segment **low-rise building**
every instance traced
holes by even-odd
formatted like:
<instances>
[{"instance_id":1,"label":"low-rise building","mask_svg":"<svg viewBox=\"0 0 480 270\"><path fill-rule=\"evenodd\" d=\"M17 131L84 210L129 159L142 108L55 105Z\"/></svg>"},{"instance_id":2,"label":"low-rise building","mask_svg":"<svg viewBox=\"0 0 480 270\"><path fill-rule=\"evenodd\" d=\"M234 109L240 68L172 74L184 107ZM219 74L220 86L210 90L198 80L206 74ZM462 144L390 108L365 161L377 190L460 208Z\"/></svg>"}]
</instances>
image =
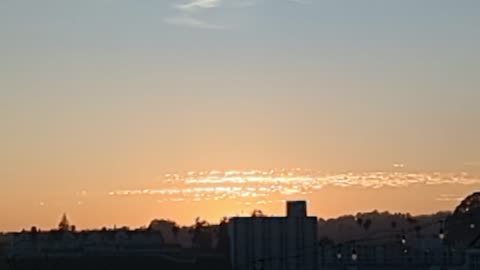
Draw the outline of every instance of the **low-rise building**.
<instances>
[{"instance_id":1,"label":"low-rise building","mask_svg":"<svg viewBox=\"0 0 480 270\"><path fill-rule=\"evenodd\" d=\"M166 246L164 243L161 233L145 230L123 231L125 230L115 230L113 231L95 231L79 232L61 231L39 232L26 232L15 234L12 239L7 251L9 256L22 257L49 256L64 256L96 254L110 254L141 253L145 254L152 253L160 253Z\"/></svg>"}]
</instances>

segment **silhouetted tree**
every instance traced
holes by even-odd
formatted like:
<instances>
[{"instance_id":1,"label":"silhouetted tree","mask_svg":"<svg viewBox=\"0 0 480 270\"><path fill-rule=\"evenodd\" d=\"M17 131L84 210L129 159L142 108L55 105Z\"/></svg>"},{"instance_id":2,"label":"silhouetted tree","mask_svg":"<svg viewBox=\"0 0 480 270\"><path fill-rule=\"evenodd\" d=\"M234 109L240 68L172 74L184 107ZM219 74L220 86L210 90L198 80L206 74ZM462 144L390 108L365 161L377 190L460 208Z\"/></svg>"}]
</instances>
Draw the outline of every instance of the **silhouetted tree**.
<instances>
[{"instance_id":1,"label":"silhouetted tree","mask_svg":"<svg viewBox=\"0 0 480 270\"><path fill-rule=\"evenodd\" d=\"M70 224L67 217L65 213L64 213L58 226L58 229L61 231L69 231L71 227L70 228Z\"/></svg>"},{"instance_id":2,"label":"silhouetted tree","mask_svg":"<svg viewBox=\"0 0 480 270\"><path fill-rule=\"evenodd\" d=\"M364 222L363 227L365 230L369 230L369 228L370 228L372 224L372 220L370 219L368 219Z\"/></svg>"},{"instance_id":3,"label":"silhouetted tree","mask_svg":"<svg viewBox=\"0 0 480 270\"><path fill-rule=\"evenodd\" d=\"M349 241L361 238L367 238L378 234L393 235L399 233L402 229L411 233L414 238L414 226L418 225L422 225L422 234L429 235L435 234L437 238L439 234L439 226L428 226L427 224L437 223L438 219L444 219L450 214L447 212L440 212L430 215L411 216L419 222L410 226L406 220L406 214L395 213L393 214L385 212L375 214L373 211L369 213L360 213L355 216L351 215L343 216L336 218L326 220L318 223L318 236L320 240L323 237L328 237L337 242L342 242ZM382 239L377 242L387 242L392 239ZM359 226L357 221L360 217L362 226ZM372 220L369 225L368 219Z\"/></svg>"},{"instance_id":4,"label":"silhouetted tree","mask_svg":"<svg viewBox=\"0 0 480 270\"><path fill-rule=\"evenodd\" d=\"M406 219L407 222L411 225L416 224L417 222L417 220L413 218L410 214L407 214Z\"/></svg>"},{"instance_id":5,"label":"silhouetted tree","mask_svg":"<svg viewBox=\"0 0 480 270\"><path fill-rule=\"evenodd\" d=\"M178 234L179 234L180 229L176 224L172 226L172 233L174 236L176 240L178 238Z\"/></svg>"},{"instance_id":6,"label":"silhouetted tree","mask_svg":"<svg viewBox=\"0 0 480 270\"><path fill-rule=\"evenodd\" d=\"M397 227L397 222L396 221L392 221L391 224L391 228L394 229Z\"/></svg>"},{"instance_id":7,"label":"silhouetted tree","mask_svg":"<svg viewBox=\"0 0 480 270\"><path fill-rule=\"evenodd\" d=\"M358 226L362 226L363 222L363 219L360 217L359 216L356 220Z\"/></svg>"},{"instance_id":8,"label":"silhouetted tree","mask_svg":"<svg viewBox=\"0 0 480 270\"><path fill-rule=\"evenodd\" d=\"M210 231L209 230L208 225L209 225L207 221L203 220L199 217L197 217L195 221L195 223L193 227L193 237L192 241L194 245L195 246L202 249L207 249L207 250L212 248L212 236Z\"/></svg>"},{"instance_id":9,"label":"silhouetted tree","mask_svg":"<svg viewBox=\"0 0 480 270\"><path fill-rule=\"evenodd\" d=\"M220 222L219 226L218 235L218 243L216 249L227 258L229 257L230 253L229 241L228 230L228 223L229 221L227 217L224 217Z\"/></svg>"},{"instance_id":10,"label":"silhouetted tree","mask_svg":"<svg viewBox=\"0 0 480 270\"><path fill-rule=\"evenodd\" d=\"M266 217L266 216L263 212L263 211L258 209L254 209L251 215L253 217Z\"/></svg>"},{"instance_id":11,"label":"silhouetted tree","mask_svg":"<svg viewBox=\"0 0 480 270\"><path fill-rule=\"evenodd\" d=\"M198 216L195 220L195 224L194 227L197 228L203 228L209 225L207 221L204 220L199 217Z\"/></svg>"},{"instance_id":12,"label":"silhouetted tree","mask_svg":"<svg viewBox=\"0 0 480 270\"><path fill-rule=\"evenodd\" d=\"M468 246L480 233L480 192L476 192L468 196L457 206L452 215L448 216L445 222L446 239L447 243L460 247Z\"/></svg>"},{"instance_id":13,"label":"silhouetted tree","mask_svg":"<svg viewBox=\"0 0 480 270\"><path fill-rule=\"evenodd\" d=\"M38 235L38 230L36 226L32 226L30 230L31 235L32 237L32 239L36 244Z\"/></svg>"},{"instance_id":14,"label":"silhouetted tree","mask_svg":"<svg viewBox=\"0 0 480 270\"><path fill-rule=\"evenodd\" d=\"M420 238L421 237L420 233L422 229L421 225L416 225L414 228L416 235L417 238Z\"/></svg>"}]
</instances>

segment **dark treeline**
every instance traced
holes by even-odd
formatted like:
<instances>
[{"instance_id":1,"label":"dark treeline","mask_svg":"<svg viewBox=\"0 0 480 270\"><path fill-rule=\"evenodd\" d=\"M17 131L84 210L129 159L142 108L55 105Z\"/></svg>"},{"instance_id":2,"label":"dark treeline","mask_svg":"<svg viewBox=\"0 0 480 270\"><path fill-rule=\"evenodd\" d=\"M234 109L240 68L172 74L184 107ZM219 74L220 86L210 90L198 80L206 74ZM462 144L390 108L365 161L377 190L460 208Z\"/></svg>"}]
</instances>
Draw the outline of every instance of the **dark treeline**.
<instances>
[{"instance_id":1,"label":"dark treeline","mask_svg":"<svg viewBox=\"0 0 480 270\"><path fill-rule=\"evenodd\" d=\"M191 269L204 266L214 270L218 264L223 270L229 259L228 217L223 218L216 224L211 224L198 217L191 226L180 226L173 221L162 219L152 220L148 226L134 229L126 227L78 231L69 221L66 214L61 219L57 228L53 230L43 231L35 227L16 233L0 234L0 269L7 269L12 262L7 253L10 245L8 241L14 238L25 239L30 242L43 242L77 243L76 249L82 250L82 257L59 259L53 260L47 256L26 261L15 261L16 269L62 269L63 266L71 264L80 269L93 269L91 265L102 266L95 269L131 269L131 264L136 262L136 254L142 255L137 259L148 265L171 265L178 269ZM332 246L355 241L359 244L362 239L379 239L368 243L375 245L386 245L407 240L411 243L420 243L429 239L438 239L440 235L445 244L460 249L466 248L480 236L480 193L474 193L466 198L451 212L439 212L434 214L415 216L408 214L373 211L368 213L361 213L329 219L318 218L318 237L319 245ZM115 252L125 252L130 248L136 252L145 247L159 250L167 257L157 256L149 257L148 253L129 253L127 262L121 256L114 260L109 259L108 255L99 255L94 252L84 252L93 235L103 243L97 242L92 246L110 245L114 253L109 253L118 256ZM254 210L251 217L263 217L267 216L260 210ZM175 260L172 261L168 254L174 254ZM115 265L108 264L115 260ZM123 238L129 240L122 243ZM124 243L124 247L117 244Z\"/></svg>"},{"instance_id":2,"label":"dark treeline","mask_svg":"<svg viewBox=\"0 0 480 270\"><path fill-rule=\"evenodd\" d=\"M466 198L451 212L440 212L428 215L413 216L407 213L395 213L374 211L366 213L358 213L354 215L346 215L329 219L318 218L318 239L324 242L339 243L382 235L396 235L405 234L412 239L423 239L437 236L440 230L445 230L445 237L448 243L456 246L465 247L480 233L480 219L480 193L474 193ZM151 221L149 225L144 227L133 229L126 227L103 228L95 230L77 231L75 226L70 224L65 214L61 220L56 230L47 231L53 234L66 231L79 234L85 233L100 232L107 234L120 231L133 232L159 232L165 244L179 245L184 248L195 248L205 250L225 249L227 245L228 235L226 227L228 223L228 218L224 217L216 224L211 224L199 217L189 226L181 226L173 221L166 219L158 219ZM40 229L33 227L28 230L21 231L25 233L43 233ZM252 212L252 216L266 216L261 210L256 209ZM386 241L390 240L385 236ZM0 240L0 249L2 248Z\"/></svg>"}]
</instances>

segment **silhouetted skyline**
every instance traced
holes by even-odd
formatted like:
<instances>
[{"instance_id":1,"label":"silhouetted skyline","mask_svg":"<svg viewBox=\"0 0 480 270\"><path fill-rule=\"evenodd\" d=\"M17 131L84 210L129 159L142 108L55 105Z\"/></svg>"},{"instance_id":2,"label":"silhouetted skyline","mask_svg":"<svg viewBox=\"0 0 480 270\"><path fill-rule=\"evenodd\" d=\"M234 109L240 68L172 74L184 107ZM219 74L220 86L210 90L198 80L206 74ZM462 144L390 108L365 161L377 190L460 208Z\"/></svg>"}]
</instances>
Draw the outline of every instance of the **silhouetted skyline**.
<instances>
[{"instance_id":1,"label":"silhouetted skyline","mask_svg":"<svg viewBox=\"0 0 480 270\"><path fill-rule=\"evenodd\" d=\"M68 267L75 269L103 269L107 266L116 269L131 269L134 265L141 268L172 267L179 269L193 269L205 263L212 266L207 269L282 269L289 265L289 269L343 269L348 266L357 269L384 269L388 266L397 269L429 269L440 266L445 269L475 269L480 248L480 193L476 192L463 199L453 211L419 216L375 211L325 220L309 214L306 201L286 201L284 216L272 216L260 210L253 211L249 216L222 218L218 224L211 224L199 217L189 226L182 226L168 219L154 219L149 225L138 228L117 227L78 231L64 213L56 229L42 230L36 227L16 233L0 234L0 267L8 269L46 269Z\"/></svg>"}]
</instances>

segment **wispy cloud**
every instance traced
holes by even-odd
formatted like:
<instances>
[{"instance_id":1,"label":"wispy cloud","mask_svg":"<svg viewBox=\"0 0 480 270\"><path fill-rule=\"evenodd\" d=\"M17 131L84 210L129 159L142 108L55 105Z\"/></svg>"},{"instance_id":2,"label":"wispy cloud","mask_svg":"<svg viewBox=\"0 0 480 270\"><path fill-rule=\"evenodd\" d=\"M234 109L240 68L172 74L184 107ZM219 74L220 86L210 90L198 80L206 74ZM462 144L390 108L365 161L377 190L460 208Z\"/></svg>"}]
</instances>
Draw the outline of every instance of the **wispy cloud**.
<instances>
[{"instance_id":1,"label":"wispy cloud","mask_svg":"<svg viewBox=\"0 0 480 270\"><path fill-rule=\"evenodd\" d=\"M227 27L222 25L212 24L192 17L185 15L178 15L180 16L169 17L164 19L164 22L171 25L174 25L187 27L203 29L218 29L216 30L226 29Z\"/></svg>"},{"instance_id":2,"label":"wispy cloud","mask_svg":"<svg viewBox=\"0 0 480 270\"><path fill-rule=\"evenodd\" d=\"M309 0L288 0L288 1L297 3L302 4L307 4L312 2Z\"/></svg>"},{"instance_id":3,"label":"wispy cloud","mask_svg":"<svg viewBox=\"0 0 480 270\"><path fill-rule=\"evenodd\" d=\"M186 201L234 200L273 201L281 197L294 195L303 196L314 193L326 187L338 187L342 188L357 187L376 189L385 188L406 188L416 185L480 185L480 178L464 173L430 173L408 172L373 172L355 173L351 172L331 174L311 170L291 169L292 170L282 169L266 171L256 170L238 171L234 170L228 171L193 171L182 173L165 174L163 180L159 182L160 186L156 189L146 189L142 188L130 190L117 190L109 192L109 196L159 196L164 201L177 201L181 198ZM457 194L443 194L435 200L440 201L455 201L461 199Z\"/></svg>"},{"instance_id":4,"label":"wispy cloud","mask_svg":"<svg viewBox=\"0 0 480 270\"><path fill-rule=\"evenodd\" d=\"M396 163L392 165L393 167L399 169L400 168L404 168L405 166L405 164L401 163Z\"/></svg>"},{"instance_id":5,"label":"wispy cloud","mask_svg":"<svg viewBox=\"0 0 480 270\"><path fill-rule=\"evenodd\" d=\"M470 167L480 167L480 161L472 161L468 162L465 162L464 165Z\"/></svg>"},{"instance_id":6,"label":"wispy cloud","mask_svg":"<svg viewBox=\"0 0 480 270\"><path fill-rule=\"evenodd\" d=\"M207 10L218 8L222 6L229 7L251 7L256 5L261 0L228 0L230 1L222 0L185 0L183 1L178 1L174 4L172 6L176 13L164 19L165 23L172 25L202 29L225 29L230 28L224 25L207 22L205 19L199 19L199 14ZM305 4L310 3L310 0L283 0L300 4Z\"/></svg>"},{"instance_id":7,"label":"wispy cloud","mask_svg":"<svg viewBox=\"0 0 480 270\"><path fill-rule=\"evenodd\" d=\"M175 7L182 10L188 11L198 9L202 9L213 8L217 7L221 4L221 0L195 0L187 3L181 4L176 5Z\"/></svg>"},{"instance_id":8,"label":"wispy cloud","mask_svg":"<svg viewBox=\"0 0 480 270\"><path fill-rule=\"evenodd\" d=\"M461 201L463 200L465 196L460 196L456 194L439 194L441 195L434 200L444 202L455 201Z\"/></svg>"},{"instance_id":9,"label":"wispy cloud","mask_svg":"<svg viewBox=\"0 0 480 270\"><path fill-rule=\"evenodd\" d=\"M212 30L226 29L226 26L208 22L202 19L199 19L197 13L201 12L204 10L216 8L220 6L223 0L191 0L189 1L183 1L183 3L173 5L176 14L174 14L171 16L164 18L164 22L171 25L193 28L202 29L214 29Z\"/></svg>"}]
</instances>

